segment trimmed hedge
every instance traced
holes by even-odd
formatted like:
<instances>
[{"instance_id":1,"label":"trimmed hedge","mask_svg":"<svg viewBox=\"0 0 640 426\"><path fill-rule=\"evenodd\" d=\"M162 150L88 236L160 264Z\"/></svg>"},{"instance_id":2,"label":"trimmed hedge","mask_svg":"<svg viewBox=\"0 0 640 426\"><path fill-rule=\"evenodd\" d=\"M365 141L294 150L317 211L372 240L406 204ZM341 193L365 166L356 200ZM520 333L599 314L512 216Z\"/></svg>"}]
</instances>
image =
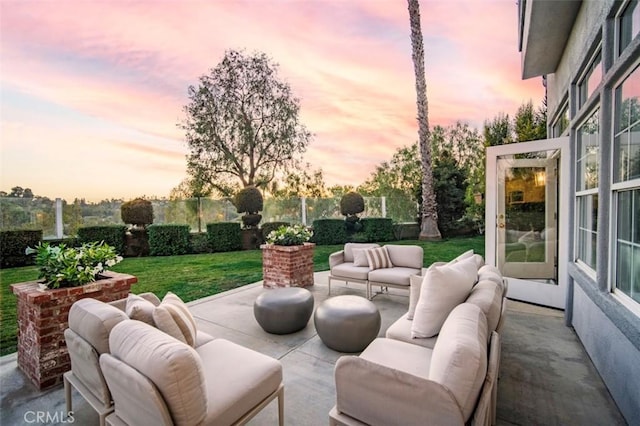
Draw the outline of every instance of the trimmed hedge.
<instances>
[{"instance_id":1,"label":"trimmed hedge","mask_svg":"<svg viewBox=\"0 0 640 426\"><path fill-rule=\"evenodd\" d=\"M207 233L190 233L190 249L191 247L190 253L194 254L198 254L211 253L212 251L209 241Z\"/></svg>"},{"instance_id":2,"label":"trimmed hedge","mask_svg":"<svg viewBox=\"0 0 640 426\"><path fill-rule=\"evenodd\" d=\"M325 245L342 244L346 243L348 238L345 225L345 221L342 219L317 219L313 223L314 234L311 241L319 245Z\"/></svg>"},{"instance_id":3,"label":"trimmed hedge","mask_svg":"<svg viewBox=\"0 0 640 426\"><path fill-rule=\"evenodd\" d=\"M104 241L107 244L115 248L118 254L123 255L125 251L125 240L126 226L122 225L109 225L105 226L94 226L80 227L77 232L78 244Z\"/></svg>"},{"instance_id":4,"label":"trimmed hedge","mask_svg":"<svg viewBox=\"0 0 640 426\"><path fill-rule=\"evenodd\" d=\"M234 222L220 222L216 223L209 223L206 227L210 245L214 253L215 252L221 252L236 251L242 249L241 228L240 223Z\"/></svg>"},{"instance_id":5,"label":"trimmed hedge","mask_svg":"<svg viewBox=\"0 0 640 426\"><path fill-rule=\"evenodd\" d=\"M286 222L266 222L261 225L261 229L263 237L263 240L267 240L266 239L270 232L271 232L280 228L281 227L286 226L290 226L290 223Z\"/></svg>"},{"instance_id":6,"label":"trimmed hedge","mask_svg":"<svg viewBox=\"0 0 640 426\"><path fill-rule=\"evenodd\" d=\"M150 225L148 228L150 255L155 256L182 255L190 252L190 225L183 225L167 224L165 225Z\"/></svg>"},{"instance_id":7,"label":"trimmed hedge","mask_svg":"<svg viewBox=\"0 0 640 426\"><path fill-rule=\"evenodd\" d=\"M0 267L4 268L30 265L34 264L34 257L25 255L25 249L28 247L35 247L38 243L42 241L42 230L14 230L10 231L0 231Z\"/></svg>"},{"instance_id":8,"label":"trimmed hedge","mask_svg":"<svg viewBox=\"0 0 640 426\"><path fill-rule=\"evenodd\" d=\"M364 239L368 242L378 242L391 241L394 239L393 226L393 221L389 218L361 218L361 222L363 226L361 234L364 234Z\"/></svg>"}]
</instances>

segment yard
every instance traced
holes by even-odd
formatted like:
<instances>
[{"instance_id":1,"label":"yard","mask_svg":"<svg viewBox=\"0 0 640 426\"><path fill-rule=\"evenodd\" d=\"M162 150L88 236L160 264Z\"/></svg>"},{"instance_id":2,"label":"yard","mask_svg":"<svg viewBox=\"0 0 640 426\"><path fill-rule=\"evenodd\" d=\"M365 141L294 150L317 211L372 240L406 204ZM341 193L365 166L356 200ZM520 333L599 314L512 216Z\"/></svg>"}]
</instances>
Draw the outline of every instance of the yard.
<instances>
[{"instance_id":1,"label":"yard","mask_svg":"<svg viewBox=\"0 0 640 426\"><path fill-rule=\"evenodd\" d=\"M261 280L262 276L262 262L260 249L250 251L159 257L127 258L112 269L117 272L127 273L137 277L139 282L132 287L134 293L152 292L162 298L168 291L172 291L187 302L222 292ZM16 299L9 286L14 283L36 280L39 272L35 266L27 267L0 270L1 291L0 296L0 355L5 355L16 351L17 338ZM446 261L471 248L477 253L484 254L484 236L478 236L471 238L459 238L434 242L412 241L401 241L394 244L416 244L424 247L424 265L427 266L436 261ZM314 271L329 270L328 258L331 253L342 249L342 244L331 246L316 246L314 254Z\"/></svg>"}]
</instances>

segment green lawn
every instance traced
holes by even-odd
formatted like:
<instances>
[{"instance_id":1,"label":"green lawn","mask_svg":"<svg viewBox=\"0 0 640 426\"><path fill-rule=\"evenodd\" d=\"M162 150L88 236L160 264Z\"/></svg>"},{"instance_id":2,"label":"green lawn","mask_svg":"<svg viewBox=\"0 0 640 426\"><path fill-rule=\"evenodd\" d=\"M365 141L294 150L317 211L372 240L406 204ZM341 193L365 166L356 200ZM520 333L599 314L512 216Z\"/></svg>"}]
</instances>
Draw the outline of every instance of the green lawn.
<instances>
[{"instance_id":1,"label":"green lawn","mask_svg":"<svg viewBox=\"0 0 640 426\"><path fill-rule=\"evenodd\" d=\"M138 278L138 283L132 286L133 293L152 292L162 298L167 291L172 291L187 302L255 282L262 279L261 250L235 252L161 257L127 258L113 269L114 271L131 274ZM34 266L0 270L0 355L15 352L17 337L16 299L9 288L10 284L38 279L38 269ZM402 241L395 244L418 244L424 248L424 264L429 265L436 261L446 261L471 248L477 253L484 254L484 236L469 238L457 238L438 242ZM341 244L337 246L316 246L314 253L314 270L319 271L328 270L328 256L334 252L343 248Z\"/></svg>"}]
</instances>

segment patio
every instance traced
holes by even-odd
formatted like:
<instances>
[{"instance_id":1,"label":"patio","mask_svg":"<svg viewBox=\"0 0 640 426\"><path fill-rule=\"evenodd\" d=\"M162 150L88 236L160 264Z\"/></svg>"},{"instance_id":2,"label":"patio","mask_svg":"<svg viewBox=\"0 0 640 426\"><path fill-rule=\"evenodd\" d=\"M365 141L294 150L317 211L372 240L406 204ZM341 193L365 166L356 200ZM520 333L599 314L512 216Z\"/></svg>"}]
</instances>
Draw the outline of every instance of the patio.
<instances>
[{"instance_id":1,"label":"patio","mask_svg":"<svg viewBox=\"0 0 640 426\"><path fill-rule=\"evenodd\" d=\"M562 312L510 300L503 335L497 413L499 425L523 424L568 425L600 424L615 425L626 424L605 386L573 330L565 326ZM286 425L324 425L328 423L328 413L335 402L333 371L335 361L342 355L324 346L315 332L312 319L301 332L282 336L266 334L253 318L253 301L263 290L261 282L188 303L200 329L214 336L224 338L279 359L284 367ZM17 368L16 354L0 357L0 374L1 394L0 423L13 425L35 423L38 413L48 413L52 425L70 423L61 416L65 410L64 393L61 387L38 393ZM389 325L406 311L408 304L406 293L391 290L391 295L378 296L374 300L382 315L381 337ZM74 394L74 423L85 425L98 424L98 416L79 395ZM314 274L315 285L311 288L315 298L315 306L327 298L327 271ZM277 405L275 401L251 421L251 425L277 425ZM332 287L332 295L349 294L364 295L365 286L336 283Z\"/></svg>"}]
</instances>

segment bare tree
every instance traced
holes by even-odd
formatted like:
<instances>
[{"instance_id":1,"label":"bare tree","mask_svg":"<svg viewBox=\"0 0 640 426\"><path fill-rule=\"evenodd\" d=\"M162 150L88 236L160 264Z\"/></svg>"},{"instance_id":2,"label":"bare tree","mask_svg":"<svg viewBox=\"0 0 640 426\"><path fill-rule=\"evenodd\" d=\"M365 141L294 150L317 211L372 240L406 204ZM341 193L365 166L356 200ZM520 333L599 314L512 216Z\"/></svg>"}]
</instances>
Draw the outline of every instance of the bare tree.
<instances>
[{"instance_id":1,"label":"bare tree","mask_svg":"<svg viewBox=\"0 0 640 426\"><path fill-rule=\"evenodd\" d=\"M427 101L424 59L423 36L421 30L421 24L418 0L408 0L408 6L411 32L412 52L416 84L418 129L422 171L422 218L420 240L441 240L441 234L438 228L437 204L434 190L432 168L429 125L428 120L428 105Z\"/></svg>"}]
</instances>

